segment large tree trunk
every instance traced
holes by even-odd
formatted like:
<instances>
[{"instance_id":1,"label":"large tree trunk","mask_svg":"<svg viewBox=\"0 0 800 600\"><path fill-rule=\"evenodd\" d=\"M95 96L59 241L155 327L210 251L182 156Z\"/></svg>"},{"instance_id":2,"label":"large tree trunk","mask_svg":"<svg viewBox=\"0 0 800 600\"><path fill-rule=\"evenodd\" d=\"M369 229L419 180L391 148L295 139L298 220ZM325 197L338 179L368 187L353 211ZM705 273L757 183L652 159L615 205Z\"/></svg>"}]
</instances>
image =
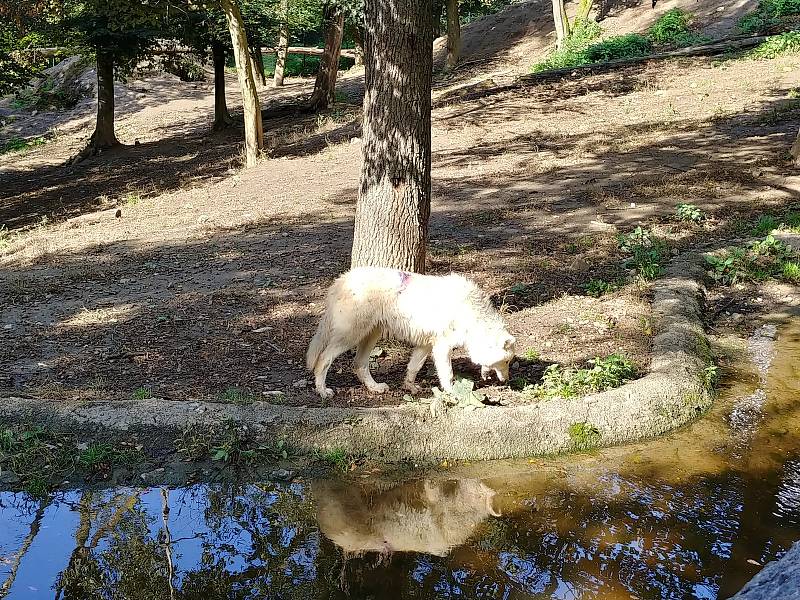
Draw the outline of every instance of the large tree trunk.
<instances>
[{"instance_id":1,"label":"large tree trunk","mask_svg":"<svg viewBox=\"0 0 800 600\"><path fill-rule=\"evenodd\" d=\"M553 15L557 42L556 41L557 48L561 49L569 33L569 22L566 11L564 0L552 0Z\"/></svg>"},{"instance_id":2,"label":"large tree trunk","mask_svg":"<svg viewBox=\"0 0 800 600\"><path fill-rule=\"evenodd\" d=\"M245 159L246 167L251 167L258 163L259 152L263 146L263 135L260 105L256 88L252 61L249 56L247 39L240 10L235 0L221 0L221 5L226 17L230 31L238 78L243 100L245 135Z\"/></svg>"},{"instance_id":3,"label":"large tree trunk","mask_svg":"<svg viewBox=\"0 0 800 600\"><path fill-rule=\"evenodd\" d=\"M432 11L431 0L366 0L365 55L366 59L363 134L363 159L352 252L352 266L376 265L424 273L430 209L431 179L431 145Z\"/></svg>"},{"instance_id":4,"label":"large tree trunk","mask_svg":"<svg viewBox=\"0 0 800 600\"><path fill-rule=\"evenodd\" d=\"M281 22L279 32L279 37L274 75L274 86L279 87L284 85L284 76L288 44L288 0L281 0L280 10L281 12Z\"/></svg>"},{"instance_id":5,"label":"large tree trunk","mask_svg":"<svg viewBox=\"0 0 800 600\"><path fill-rule=\"evenodd\" d=\"M255 72L262 86L266 86L266 77L263 62L263 56L260 43L253 46L252 53L252 57L255 67Z\"/></svg>"},{"instance_id":6,"label":"large tree trunk","mask_svg":"<svg viewBox=\"0 0 800 600\"><path fill-rule=\"evenodd\" d=\"M214 69L214 91L215 97L213 130L217 131L228 127L233 121L228 111L227 106L225 88L225 49L223 45L215 41L212 45L212 53Z\"/></svg>"},{"instance_id":7,"label":"large tree trunk","mask_svg":"<svg viewBox=\"0 0 800 600\"><path fill-rule=\"evenodd\" d=\"M313 93L309 101L309 109L314 110L321 110L326 108L335 101L335 86L338 70L344 24L344 13L337 7L329 3L325 9L326 34L324 51L321 59Z\"/></svg>"},{"instance_id":8,"label":"large tree trunk","mask_svg":"<svg viewBox=\"0 0 800 600\"><path fill-rule=\"evenodd\" d=\"M457 64L460 51L461 39L458 0L447 0L447 68L451 69Z\"/></svg>"}]
</instances>

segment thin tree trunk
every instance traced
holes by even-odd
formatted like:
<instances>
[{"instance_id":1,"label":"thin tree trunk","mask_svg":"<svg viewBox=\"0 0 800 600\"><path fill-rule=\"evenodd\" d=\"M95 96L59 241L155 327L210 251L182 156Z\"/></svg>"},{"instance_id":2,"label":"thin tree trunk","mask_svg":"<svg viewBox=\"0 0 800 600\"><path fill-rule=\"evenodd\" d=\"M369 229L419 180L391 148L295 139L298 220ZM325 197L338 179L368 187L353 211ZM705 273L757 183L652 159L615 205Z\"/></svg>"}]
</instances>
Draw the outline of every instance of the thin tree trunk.
<instances>
[{"instance_id":1,"label":"thin tree trunk","mask_svg":"<svg viewBox=\"0 0 800 600\"><path fill-rule=\"evenodd\" d=\"M255 84L252 61L249 56L247 39L240 10L235 0L221 0L221 5L226 17L230 31L238 78L243 100L245 135L245 163L248 168L257 164L259 152L263 147L263 135L260 105Z\"/></svg>"},{"instance_id":2,"label":"thin tree trunk","mask_svg":"<svg viewBox=\"0 0 800 600\"><path fill-rule=\"evenodd\" d=\"M97 70L98 98L96 128L92 137L94 149L104 149L120 144L115 135L114 122L115 99L114 94L114 64L113 55L109 52L98 48L96 55L97 59Z\"/></svg>"},{"instance_id":3,"label":"thin tree trunk","mask_svg":"<svg viewBox=\"0 0 800 600\"><path fill-rule=\"evenodd\" d=\"M281 21L279 33L279 38L275 68L274 73L274 86L279 87L284 85L284 77L288 43L288 0L281 0L280 8L281 14Z\"/></svg>"},{"instance_id":4,"label":"thin tree trunk","mask_svg":"<svg viewBox=\"0 0 800 600\"><path fill-rule=\"evenodd\" d=\"M338 70L344 24L344 13L337 7L329 4L325 9L326 34L324 51L321 58L314 89L309 102L309 110L321 110L326 108L335 101L335 86Z\"/></svg>"},{"instance_id":5,"label":"thin tree trunk","mask_svg":"<svg viewBox=\"0 0 800 600\"><path fill-rule=\"evenodd\" d=\"M433 0L433 8L432 12L433 24L433 35L434 39L440 37L442 33L441 28L441 21L443 13L445 8L445 4L446 0Z\"/></svg>"},{"instance_id":6,"label":"thin tree trunk","mask_svg":"<svg viewBox=\"0 0 800 600\"><path fill-rule=\"evenodd\" d=\"M352 36L354 43L354 66L363 66L364 64L363 29L359 26L352 26Z\"/></svg>"},{"instance_id":7,"label":"thin tree trunk","mask_svg":"<svg viewBox=\"0 0 800 600\"><path fill-rule=\"evenodd\" d=\"M169 515L170 511L169 504L169 492L167 488L161 488L162 508L162 523L164 534L164 549L168 567L168 580L169 584L170 600L174 600L175 596L175 585L174 587L175 572L172 554L172 541L169 526Z\"/></svg>"},{"instance_id":8,"label":"thin tree trunk","mask_svg":"<svg viewBox=\"0 0 800 600\"><path fill-rule=\"evenodd\" d=\"M553 15L557 40L556 44L559 49L563 46L564 42L569 34L569 23L566 11L564 0L552 0Z\"/></svg>"},{"instance_id":9,"label":"thin tree trunk","mask_svg":"<svg viewBox=\"0 0 800 600\"><path fill-rule=\"evenodd\" d=\"M592 8L593 8L594 0L580 0L579 6L575 18L573 22L573 26L580 21L584 21L588 19L590 13Z\"/></svg>"},{"instance_id":10,"label":"thin tree trunk","mask_svg":"<svg viewBox=\"0 0 800 600\"><path fill-rule=\"evenodd\" d=\"M431 94L433 29L431 0L367 0L365 8L365 88L363 134L363 160L352 250L352 266L376 265L424 273L430 209L431 179Z\"/></svg>"},{"instance_id":11,"label":"thin tree trunk","mask_svg":"<svg viewBox=\"0 0 800 600\"><path fill-rule=\"evenodd\" d=\"M457 64L460 52L461 37L458 0L447 0L447 68L451 69Z\"/></svg>"},{"instance_id":12,"label":"thin tree trunk","mask_svg":"<svg viewBox=\"0 0 800 600\"><path fill-rule=\"evenodd\" d=\"M255 68L255 72L262 86L266 86L266 78L263 61L263 56L260 43L257 43L253 48L252 54L252 58L254 62Z\"/></svg>"},{"instance_id":13,"label":"thin tree trunk","mask_svg":"<svg viewBox=\"0 0 800 600\"><path fill-rule=\"evenodd\" d=\"M225 49L223 45L215 41L212 45L212 53L214 69L214 89L215 97L213 130L217 131L226 128L232 124L233 120L228 111L225 90Z\"/></svg>"},{"instance_id":14,"label":"thin tree trunk","mask_svg":"<svg viewBox=\"0 0 800 600\"><path fill-rule=\"evenodd\" d=\"M794 160L796 166L800 166L800 131L798 131L797 137L790 150L790 153Z\"/></svg>"}]
</instances>

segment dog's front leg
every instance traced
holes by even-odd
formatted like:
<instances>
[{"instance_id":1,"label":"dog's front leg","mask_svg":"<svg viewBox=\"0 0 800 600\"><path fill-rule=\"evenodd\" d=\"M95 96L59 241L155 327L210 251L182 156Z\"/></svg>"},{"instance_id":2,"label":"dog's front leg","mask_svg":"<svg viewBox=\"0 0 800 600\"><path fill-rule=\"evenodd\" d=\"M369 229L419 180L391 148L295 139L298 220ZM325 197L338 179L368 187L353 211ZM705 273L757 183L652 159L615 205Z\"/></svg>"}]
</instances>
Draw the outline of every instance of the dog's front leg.
<instances>
[{"instance_id":1,"label":"dog's front leg","mask_svg":"<svg viewBox=\"0 0 800 600\"><path fill-rule=\"evenodd\" d=\"M413 349L407 368L407 370L403 385L404 388L412 393L419 393L422 389L414 382L418 373L431 351L431 346L425 346L418 346Z\"/></svg>"},{"instance_id":2,"label":"dog's front leg","mask_svg":"<svg viewBox=\"0 0 800 600\"><path fill-rule=\"evenodd\" d=\"M451 361L451 354L452 348L446 344L439 344L434 345L432 353L435 366L442 390L446 392L451 392L453 385L453 373Z\"/></svg>"}]
</instances>

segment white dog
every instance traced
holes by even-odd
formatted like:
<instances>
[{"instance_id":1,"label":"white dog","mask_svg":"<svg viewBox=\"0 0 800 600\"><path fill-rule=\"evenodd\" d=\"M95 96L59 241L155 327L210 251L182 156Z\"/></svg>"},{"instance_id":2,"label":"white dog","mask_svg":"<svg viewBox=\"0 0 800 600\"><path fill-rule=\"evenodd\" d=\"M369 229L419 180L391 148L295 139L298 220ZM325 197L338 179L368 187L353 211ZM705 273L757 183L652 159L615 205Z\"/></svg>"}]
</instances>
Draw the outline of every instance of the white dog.
<instances>
[{"instance_id":1,"label":"white dog","mask_svg":"<svg viewBox=\"0 0 800 600\"><path fill-rule=\"evenodd\" d=\"M309 346L306 357L307 368L314 373L316 390L324 398L333 397L334 391L326 386L327 372L334 359L349 349L357 347L354 370L358 378L371 392L382 393L388 390L388 384L375 382L369 370L369 357L378 340L385 336L414 345L403 386L414 393L420 390L414 381L428 355L432 353L441 388L446 391L452 390L453 376L450 354L454 348L464 347L474 363L482 366L481 374L485 379L493 369L500 381L507 381L509 364L514 356L514 338L507 330L501 316L492 305L489 297L472 282L459 275L428 276L385 268L358 267L340 276L331 287L327 296L325 313Z\"/></svg>"}]
</instances>

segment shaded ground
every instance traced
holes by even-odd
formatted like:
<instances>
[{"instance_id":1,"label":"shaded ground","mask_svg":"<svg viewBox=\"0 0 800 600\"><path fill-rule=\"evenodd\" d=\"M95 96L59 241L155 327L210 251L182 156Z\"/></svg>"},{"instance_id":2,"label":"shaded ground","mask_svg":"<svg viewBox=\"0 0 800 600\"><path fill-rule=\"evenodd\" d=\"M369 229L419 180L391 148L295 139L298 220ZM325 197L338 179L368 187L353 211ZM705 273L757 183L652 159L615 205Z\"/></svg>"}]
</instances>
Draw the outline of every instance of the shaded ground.
<instances>
[{"instance_id":1,"label":"shaded ground","mask_svg":"<svg viewBox=\"0 0 800 600\"><path fill-rule=\"evenodd\" d=\"M356 105L341 103L324 115L301 116L280 107L310 90L308 81L296 81L278 97L266 89L268 158L251 171L239 172L238 130L209 136L211 88L161 79L135 113L121 108L120 137L131 145L68 169L59 166L91 133L85 126L25 155L0 157L0 221L12 231L0 241L0 386L8 392L54 398L128 398L140 387L162 397L244 401L271 391L285 391L284 403L314 405L320 401L306 388L303 355L317 318L326 286L348 266L360 159ZM565 80L449 105L434 112L433 201L429 271L466 273L491 292L505 309L522 357L511 375L533 383L551 362L577 362L621 350L645 371L651 334L647 287L628 283L619 291L599 299L586 296L583 288L591 279L630 280L615 238L643 223L670 240L675 252L718 245L750 232L752 220L763 212L782 212L797 202L799 179L784 160L800 113L794 90L800 85L797 55L768 61L694 59L626 68L620 72ZM329 383L339 390L335 403L369 405L402 401L399 390L380 398L367 395L357 384L344 357L333 366ZM404 370L405 350L386 343L373 368L396 389ZM696 203L709 217L704 225L685 225L671 218L679 201ZM348 98L359 98L362 74L352 72L341 81ZM474 377L478 374L465 360L456 360L456 368ZM436 385L429 372L422 383Z\"/></svg>"}]
</instances>

